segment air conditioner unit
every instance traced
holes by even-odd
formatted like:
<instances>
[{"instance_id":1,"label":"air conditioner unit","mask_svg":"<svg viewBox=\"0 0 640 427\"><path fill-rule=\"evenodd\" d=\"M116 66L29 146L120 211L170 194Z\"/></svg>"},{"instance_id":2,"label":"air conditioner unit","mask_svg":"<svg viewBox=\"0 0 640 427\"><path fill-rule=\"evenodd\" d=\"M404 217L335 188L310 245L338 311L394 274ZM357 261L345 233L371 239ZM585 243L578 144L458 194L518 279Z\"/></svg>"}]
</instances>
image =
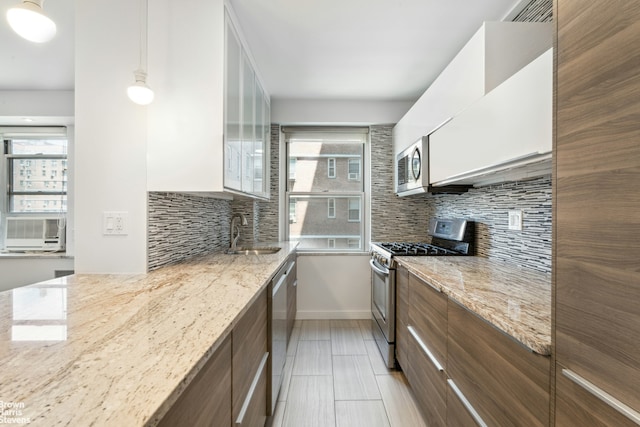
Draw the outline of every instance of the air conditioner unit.
<instances>
[{"instance_id":1,"label":"air conditioner unit","mask_svg":"<svg viewBox=\"0 0 640 427\"><path fill-rule=\"evenodd\" d=\"M61 218L25 217L7 217L5 231L5 249L8 251L61 251L65 249L65 220Z\"/></svg>"}]
</instances>

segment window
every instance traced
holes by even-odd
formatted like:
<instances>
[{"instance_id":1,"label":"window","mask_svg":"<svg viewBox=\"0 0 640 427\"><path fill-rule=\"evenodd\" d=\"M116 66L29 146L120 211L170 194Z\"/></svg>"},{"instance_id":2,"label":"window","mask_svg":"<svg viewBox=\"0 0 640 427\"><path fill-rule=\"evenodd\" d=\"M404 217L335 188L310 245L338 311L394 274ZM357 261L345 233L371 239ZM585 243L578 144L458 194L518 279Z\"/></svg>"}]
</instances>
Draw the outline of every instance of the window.
<instances>
[{"instance_id":1,"label":"window","mask_svg":"<svg viewBox=\"0 0 640 427\"><path fill-rule=\"evenodd\" d=\"M328 198L327 201L328 218L336 218L335 207L335 198Z\"/></svg>"},{"instance_id":2,"label":"window","mask_svg":"<svg viewBox=\"0 0 640 427\"><path fill-rule=\"evenodd\" d=\"M67 187L66 161L67 153L67 140L59 137L5 137L4 144L5 162L7 182L7 196L6 207L8 213L60 213L66 211ZM32 171L37 171L39 168L41 172L32 175Z\"/></svg>"},{"instance_id":3,"label":"window","mask_svg":"<svg viewBox=\"0 0 640 427\"><path fill-rule=\"evenodd\" d=\"M360 222L361 218L360 213L360 199L352 198L350 198L348 202L348 221L351 222Z\"/></svg>"},{"instance_id":4,"label":"window","mask_svg":"<svg viewBox=\"0 0 640 427\"><path fill-rule=\"evenodd\" d=\"M327 161L327 174L328 178L336 178L336 159L334 158L328 158Z\"/></svg>"},{"instance_id":5,"label":"window","mask_svg":"<svg viewBox=\"0 0 640 427\"><path fill-rule=\"evenodd\" d=\"M360 180L360 166L361 164L360 159L348 159L348 179L351 180Z\"/></svg>"},{"instance_id":6,"label":"window","mask_svg":"<svg viewBox=\"0 0 640 427\"><path fill-rule=\"evenodd\" d=\"M363 128L345 130L337 128L325 131L314 128L308 131L304 127L284 128L287 157L283 164L288 166L286 179L281 180L287 186L284 192L285 204L290 206L288 226L285 233L288 240L297 241L299 251L361 251L365 240L365 225L363 207L368 205L365 202L365 183L362 178L366 167L363 161L366 147L367 129ZM349 179L348 169L357 174L357 179ZM291 206L295 206L295 222L291 221L292 211ZM290 174L295 173L295 180Z\"/></svg>"}]
</instances>

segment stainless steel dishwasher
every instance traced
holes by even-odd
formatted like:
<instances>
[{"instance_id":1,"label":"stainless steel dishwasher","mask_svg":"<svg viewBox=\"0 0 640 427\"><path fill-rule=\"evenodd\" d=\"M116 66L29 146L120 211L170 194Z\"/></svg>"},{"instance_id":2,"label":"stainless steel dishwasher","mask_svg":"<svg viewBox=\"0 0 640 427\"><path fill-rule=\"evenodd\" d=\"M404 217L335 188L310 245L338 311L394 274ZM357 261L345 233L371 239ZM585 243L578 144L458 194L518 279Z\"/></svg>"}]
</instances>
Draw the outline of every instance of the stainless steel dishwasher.
<instances>
[{"instance_id":1,"label":"stainless steel dishwasher","mask_svg":"<svg viewBox=\"0 0 640 427\"><path fill-rule=\"evenodd\" d=\"M287 279L295 265L295 259L289 259L286 263L276 274L272 282L271 304L270 335L271 373L271 388L269 410L270 408L270 416L274 414L278 396L282 381L286 359L287 345Z\"/></svg>"}]
</instances>

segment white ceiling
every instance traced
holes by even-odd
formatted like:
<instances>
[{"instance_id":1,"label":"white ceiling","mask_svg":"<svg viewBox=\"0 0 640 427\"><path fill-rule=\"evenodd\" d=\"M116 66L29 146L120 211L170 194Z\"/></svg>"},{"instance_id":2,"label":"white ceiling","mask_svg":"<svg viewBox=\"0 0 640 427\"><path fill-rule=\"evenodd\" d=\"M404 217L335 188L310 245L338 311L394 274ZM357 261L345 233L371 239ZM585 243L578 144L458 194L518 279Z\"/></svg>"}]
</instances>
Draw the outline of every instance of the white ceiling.
<instances>
[{"instance_id":1,"label":"white ceiling","mask_svg":"<svg viewBox=\"0 0 640 427\"><path fill-rule=\"evenodd\" d=\"M501 20L525 1L516 0L230 0L263 78L266 88L275 99L415 100L485 20ZM58 24L58 34L50 43L39 45L23 40L10 29L4 17L8 8L21 2L17 0L0 0L0 90L73 90L74 0L46 0L43 9Z\"/></svg>"},{"instance_id":2,"label":"white ceiling","mask_svg":"<svg viewBox=\"0 0 640 427\"><path fill-rule=\"evenodd\" d=\"M520 10L528 2L512 0L230 0L268 90L273 98L341 99L354 100L416 100L475 32L483 21L497 21L509 16L514 9Z\"/></svg>"}]
</instances>

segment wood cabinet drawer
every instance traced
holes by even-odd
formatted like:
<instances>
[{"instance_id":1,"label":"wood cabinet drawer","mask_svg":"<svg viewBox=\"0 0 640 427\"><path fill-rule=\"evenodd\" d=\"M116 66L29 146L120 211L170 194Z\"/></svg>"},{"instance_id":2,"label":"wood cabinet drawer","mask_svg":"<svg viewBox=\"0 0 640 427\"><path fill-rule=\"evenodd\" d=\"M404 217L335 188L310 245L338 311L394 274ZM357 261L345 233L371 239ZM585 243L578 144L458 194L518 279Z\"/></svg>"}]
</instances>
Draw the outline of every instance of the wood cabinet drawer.
<instances>
[{"instance_id":1,"label":"wood cabinet drawer","mask_svg":"<svg viewBox=\"0 0 640 427\"><path fill-rule=\"evenodd\" d=\"M549 426L549 392L550 358L533 353L476 315L450 299L448 305L448 363L447 368L449 376L488 425L505 426Z\"/></svg>"},{"instance_id":2,"label":"wood cabinet drawer","mask_svg":"<svg viewBox=\"0 0 640 427\"><path fill-rule=\"evenodd\" d=\"M447 296L432 287L427 283L410 273L409 278L409 297L410 304L408 326L412 327L429 349L437 361L446 369L447 359Z\"/></svg>"},{"instance_id":3,"label":"wood cabinet drawer","mask_svg":"<svg viewBox=\"0 0 640 427\"><path fill-rule=\"evenodd\" d=\"M396 270L396 333L395 337L396 341L396 358L401 367L406 369L408 366L407 351L409 343L408 333L409 311L408 299L409 289L409 271L405 268L401 266Z\"/></svg>"},{"instance_id":4,"label":"wood cabinet drawer","mask_svg":"<svg viewBox=\"0 0 640 427\"><path fill-rule=\"evenodd\" d=\"M430 421L430 425L439 426L446 426L446 384L447 376L446 372L447 344L447 297L411 273L408 278L409 286L408 299L409 311L407 331L409 339L407 377L426 419Z\"/></svg>"},{"instance_id":5,"label":"wood cabinet drawer","mask_svg":"<svg viewBox=\"0 0 640 427\"><path fill-rule=\"evenodd\" d=\"M595 384L581 385L571 379L570 374L566 376L566 368L557 363L556 376L556 427L567 426L614 427L627 427L638 426L638 424L632 421L620 412L608 404L602 399L595 396L589 389L594 390Z\"/></svg>"},{"instance_id":6,"label":"wood cabinet drawer","mask_svg":"<svg viewBox=\"0 0 640 427\"><path fill-rule=\"evenodd\" d=\"M205 426L231 426L231 337L229 336L223 342L188 386L158 425L159 427L190 426L196 427Z\"/></svg>"},{"instance_id":7,"label":"wood cabinet drawer","mask_svg":"<svg viewBox=\"0 0 640 427\"><path fill-rule=\"evenodd\" d=\"M460 391L452 380L449 380L447 386L447 420L448 426L455 427L484 427L483 420L478 423L472 414L475 408L466 406L465 404L470 405L467 399L465 403L466 398ZM475 415L479 417L476 411Z\"/></svg>"},{"instance_id":8,"label":"wood cabinet drawer","mask_svg":"<svg viewBox=\"0 0 640 427\"><path fill-rule=\"evenodd\" d=\"M264 362L264 357L267 352L267 290L265 289L243 316L233 329L232 336L232 367L233 371L232 418L235 422L238 418L247 398L250 393L257 374ZM266 394L266 378L264 382L256 385L260 389L252 391L259 396L264 395L264 402L261 409L265 418L267 413Z\"/></svg>"},{"instance_id":9,"label":"wood cabinet drawer","mask_svg":"<svg viewBox=\"0 0 640 427\"><path fill-rule=\"evenodd\" d=\"M268 374L267 365L269 354L265 352L257 371L253 377L250 387L246 395L239 412L233 423L235 427L264 427L266 421L267 405L267 382Z\"/></svg>"},{"instance_id":10,"label":"wood cabinet drawer","mask_svg":"<svg viewBox=\"0 0 640 427\"><path fill-rule=\"evenodd\" d=\"M423 343L419 342L415 333L412 329L409 336L408 357L408 363L405 373L408 380L414 392L420 408L429 422L429 426L446 426L446 372L435 365L432 358L428 356Z\"/></svg>"}]
</instances>

